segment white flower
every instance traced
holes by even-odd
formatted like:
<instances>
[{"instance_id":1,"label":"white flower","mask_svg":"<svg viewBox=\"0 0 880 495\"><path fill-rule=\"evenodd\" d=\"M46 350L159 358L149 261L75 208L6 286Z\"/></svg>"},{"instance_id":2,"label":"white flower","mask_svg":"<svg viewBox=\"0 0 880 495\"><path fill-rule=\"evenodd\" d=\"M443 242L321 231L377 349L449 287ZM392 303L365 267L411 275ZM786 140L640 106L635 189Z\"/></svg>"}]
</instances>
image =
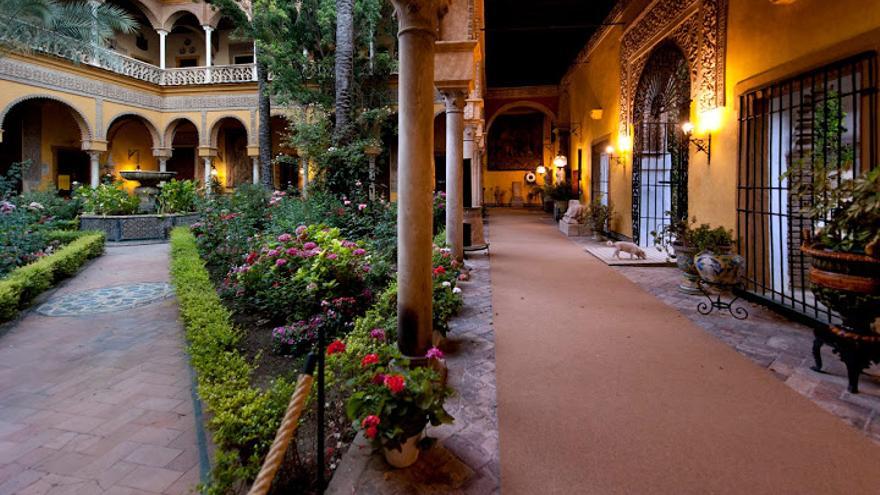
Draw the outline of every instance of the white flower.
<instances>
[{"instance_id":1,"label":"white flower","mask_svg":"<svg viewBox=\"0 0 880 495\"><path fill-rule=\"evenodd\" d=\"M450 287L451 285L452 284L448 281L443 281L441 285L444 287Z\"/></svg>"},{"instance_id":2,"label":"white flower","mask_svg":"<svg viewBox=\"0 0 880 495\"><path fill-rule=\"evenodd\" d=\"M455 294L457 294L461 293L461 289L457 287L456 287L451 291Z\"/></svg>"}]
</instances>

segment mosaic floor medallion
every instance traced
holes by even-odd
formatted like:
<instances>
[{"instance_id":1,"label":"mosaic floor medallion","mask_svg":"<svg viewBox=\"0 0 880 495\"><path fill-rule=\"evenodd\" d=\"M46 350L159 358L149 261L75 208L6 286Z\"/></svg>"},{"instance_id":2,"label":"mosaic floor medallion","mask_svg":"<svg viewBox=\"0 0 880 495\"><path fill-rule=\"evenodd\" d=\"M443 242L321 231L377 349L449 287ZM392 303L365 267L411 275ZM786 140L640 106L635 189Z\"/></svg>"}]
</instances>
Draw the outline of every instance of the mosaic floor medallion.
<instances>
[{"instance_id":1,"label":"mosaic floor medallion","mask_svg":"<svg viewBox=\"0 0 880 495\"><path fill-rule=\"evenodd\" d=\"M67 294L52 299L38 307L37 312L47 316L76 316L121 311L146 305L173 296L173 290L169 283L155 282L150 283L142 282L95 289Z\"/></svg>"}]
</instances>

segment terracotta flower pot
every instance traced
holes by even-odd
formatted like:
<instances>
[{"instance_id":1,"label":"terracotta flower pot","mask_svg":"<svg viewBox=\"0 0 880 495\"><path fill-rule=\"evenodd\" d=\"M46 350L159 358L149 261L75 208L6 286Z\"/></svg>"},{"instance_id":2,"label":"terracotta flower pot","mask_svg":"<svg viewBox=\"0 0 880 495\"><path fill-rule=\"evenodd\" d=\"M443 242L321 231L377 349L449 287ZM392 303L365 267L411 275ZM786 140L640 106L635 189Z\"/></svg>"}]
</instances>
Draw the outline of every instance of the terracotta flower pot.
<instances>
[{"instance_id":1,"label":"terracotta flower pot","mask_svg":"<svg viewBox=\"0 0 880 495\"><path fill-rule=\"evenodd\" d=\"M805 245L801 247L802 253L811 257L811 267L809 273L813 292L817 299L831 309L841 315L845 327L853 332L865 334L870 332L873 321L880 316L880 259L861 254L832 251L817 245Z\"/></svg>"},{"instance_id":2,"label":"terracotta flower pot","mask_svg":"<svg viewBox=\"0 0 880 495\"><path fill-rule=\"evenodd\" d=\"M704 251L696 256L694 263L695 268L702 280L710 284L717 285L733 286L738 284L745 275L745 258L737 254L718 254L708 251Z\"/></svg>"},{"instance_id":3,"label":"terracotta flower pot","mask_svg":"<svg viewBox=\"0 0 880 495\"><path fill-rule=\"evenodd\" d=\"M410 466L417 461L419 453L418 443L421 438L423 431L410 437L397 448L391 449L383 447L383 453L387 462L392 466L396 468L405 468Z\"/></svg>"}]
</instances>

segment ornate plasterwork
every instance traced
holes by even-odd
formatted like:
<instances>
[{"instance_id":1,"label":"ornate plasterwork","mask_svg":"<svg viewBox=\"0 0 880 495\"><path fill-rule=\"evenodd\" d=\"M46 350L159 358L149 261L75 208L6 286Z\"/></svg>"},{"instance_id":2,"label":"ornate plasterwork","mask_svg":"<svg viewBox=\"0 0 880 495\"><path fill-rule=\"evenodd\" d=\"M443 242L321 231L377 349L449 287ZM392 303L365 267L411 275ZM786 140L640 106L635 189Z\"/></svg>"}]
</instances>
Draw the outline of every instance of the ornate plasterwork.
<instances>
[{"instance_id":1,"label":"ornate plasterwork","mask_svg":"<svg viewBox=\"0 0 880 495\"><path fill-rule=\"evenodd\" d=\"M133 89L116 84L48 68L6 57L0 59L0 80L9 80L32 86L56 90L93 98L102 98L106 100L159 111L196 111L206 109L249 109L257 106L257 97L256 90L253 94L180 96L162 96Z\"/></svg>"},{"instance_id":2,"label":"ornate plasterwork","mask_svg":"<svg viewBox=\"0 0 880 495\"><path fill-rule=\"evenodd\" d=\"M632 107L636 89L644 67L652 49L665 40L670 40L679 46L687 59L691 78L692 98L700 112L724 105L726 20L727 14L727 0L657 0L626 30L621 41L620 64L620 130L625 133L632 122Z\"/></svg>"}]
</instances>

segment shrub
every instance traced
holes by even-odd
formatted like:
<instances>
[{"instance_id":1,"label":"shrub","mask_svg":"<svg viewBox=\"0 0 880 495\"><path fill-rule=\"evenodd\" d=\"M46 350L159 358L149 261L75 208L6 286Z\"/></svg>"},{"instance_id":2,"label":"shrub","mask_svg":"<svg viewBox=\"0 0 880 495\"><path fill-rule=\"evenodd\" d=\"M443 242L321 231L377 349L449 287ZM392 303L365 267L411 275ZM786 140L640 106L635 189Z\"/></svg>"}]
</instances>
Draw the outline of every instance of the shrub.
<instances>
[{"instance_id":1,"label":"shrub","mask_svg":"<svg viewBox=\"0 0 880 495\"><path fill-rule=\"evenodd\" d=\"M265 189L258 186L247 185L238 187L230 197L216 195L209 198L199 206L201 221L192 225L192 230L196 237L200 253L210 267L225 274L232 266L240 264L244 253L248 251L251 237L264 228L269 218L269 196Z\"/></svg>"},{"instance_id":2,"label":"shrub","mask_svg":"<svg viewBox=\"0 0 880 495\"><path fill-rule=\"evenodd\" d=\"M139 200L137 197L130 195L122 189L122 182L118 182L111 184L101 184L94 188L83 186L79 187L75 192L75 197L80 198L83 202L83 208L85 212L98 215L128 215L136 213L139 205Z\"/></svg>"},{"instance_id":3,"label":"shrub","mask_svg":"<svg viewBox=\"0 0 880 495\"><path fill-rule=\"evenodd\" d=\"M43 250L47 245L41 228L35 222L35 215L26 207L16 207L12 203L4 202L0 207L0 255L0 276L4 275L17 267L25 265L44 255Z\"/></svg>"},{"instance_id":4,"label":"shrub","mask_svg":"<svg viewBox=\"0 0 880 495\"><path fill-rule=\"evenodd\" d=\"M366 279L371 267L368 252L355 243L342 239L338 230L319 226L300 226L292 233L284 233L273 239L263 241L258 249L253 250L245 257L243 264L234 268L227 277L228 289L236 302L249 309L255 309L277 322L307 320L322 310L320 303L345 297L351 299L351 306L357 310L372 301Z\"/></svg>"},{"instance_id":5,"label":"shrub","mask_svg":"<svg viewBox=\"0 0 880 495\"><path fill-rule=\"evenodd\" d=\"M88 259L96 257L103 252L105 237L102 232L92 232L82 234L65 246L59 249L55 253L41 258L36 261L16 269L5 278L0 281L0 320L6 320L14 317L18 310L30 303L32 299L48 288L54 283L66 277L73 275Z\"/></svg>"},{"instance_id":6,"label":"shrub","mask_svg":"<svg viewBox=\"0 0 880 495\"><path fill-rule=\"evenodd\" d=\"M159 210L160 213L183 213L196 211L197 189L197 185L195 181L191 180L180 180L172 179L161 186L161 190L158 196Z\"/></svg>"},{"instance_id":7,"label":"shrub","mask_svg":"<svg viewBox=\"0 0 880 495\"><path fill-rule=\"evenodd\" d=\"M242 334L232 325L230 314L220 301L203 262L199 256L195 238L185 227L177 227L171 233L171 275L179 305L181 317L185 324L191 363L197 374L198 392L212 416L208 425L213 434L212 439L217 448L211 483L207 488L207 493L226 493L254 478L260 469L261 461L271 444L293 390L293 384L282 378L276 379L266 391L253 387L250 383L254 368L236 348Z\"/></svg>"}]
</instances>

